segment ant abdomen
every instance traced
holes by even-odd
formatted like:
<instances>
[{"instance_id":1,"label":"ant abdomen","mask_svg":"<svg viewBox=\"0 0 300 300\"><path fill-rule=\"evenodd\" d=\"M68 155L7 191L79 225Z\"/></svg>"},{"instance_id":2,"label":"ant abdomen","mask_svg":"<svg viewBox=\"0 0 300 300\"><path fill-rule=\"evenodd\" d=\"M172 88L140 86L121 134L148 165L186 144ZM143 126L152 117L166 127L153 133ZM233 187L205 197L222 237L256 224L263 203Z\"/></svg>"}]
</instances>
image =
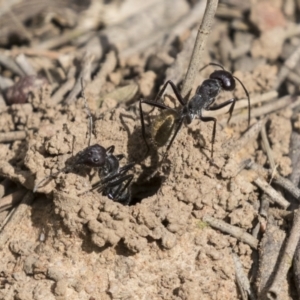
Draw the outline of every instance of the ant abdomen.
<instances>
[{"instance_id":1,"label":"ant abdomen","mask_svg":"<svg viewBox=\"0 0 300 300\"><path fill-rule=\"evenodd\" d=\"M178 113L175 110L171 109L164 109L166 110L162 110L161 114L157 115L154 120L151 127L151 136L156 147L161 147L165 145L168 141L172 133L175 123L176 118Z\"/></svg>"},{"instance_id":2,"label":"ant abdomen","mask_svg":"<svg viewBox=\"0 0 300 300\"><path fill-rule=\"evenodd\" d=\"M228 91L232 91L235 89L236 85L235 80L232 74L227 71L223 70L217 70L212 73L211 74L209 78L211 79L215 79L219 81L221 85L223 90Z\"/></svg>"}]
</instances>

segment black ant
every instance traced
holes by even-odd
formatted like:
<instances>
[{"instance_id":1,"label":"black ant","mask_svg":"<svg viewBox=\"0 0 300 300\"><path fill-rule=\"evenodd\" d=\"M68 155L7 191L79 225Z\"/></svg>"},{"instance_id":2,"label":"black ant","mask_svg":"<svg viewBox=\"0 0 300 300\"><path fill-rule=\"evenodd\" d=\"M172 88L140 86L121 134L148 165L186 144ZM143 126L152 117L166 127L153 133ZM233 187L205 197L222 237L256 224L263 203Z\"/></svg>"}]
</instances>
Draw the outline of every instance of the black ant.
<instances>
[{"instance_id":1,"label":"black ant","mask_svg":"<svg viewBox=\"0 0 300 300\"><path fill-rule=\"evenodd\" d=\"M176 127L173 135L166 149L164 156L165 157L184 122L189 125L197 115L201 121L208 122L213 122L212 142L211 151L211 158L213 158L213 153L216 130L216 118L212 117L206 117L202 116L202 110L211 111L220 109L230 104L229 113L229 117L227 123L230 121L237 99L233 98L217 105L211 106L221 91L233 91L236 86L235 80L238 80L244 90L248 100L248 128L250 123L250 99L248 91L240 80L224 69L221 65L214 63L210 63L199 70L201 71L210 65L219 67L223 70L216 70L210 74L209 79L203 81L203 83L197 87L195 95L188 101L185 101L174 83L170 80L167 81L157 95L154 101L148 100L140 100L139 106L143 138L147 147L147 154L149 151L149 146L146 140L145 126L144 121L144 115L142 109L142 104L144 103L154 107L160 108L163 112L155 118L151 131L152 137L158 147L165 145L171 136L174 127ZM174 109L157 101L162 97L162 96L168 85L169 84L172 88L176 97L182 106L181 109Z\"/></svg>"},{"instance_id":2,"label":"black ant","mask_svg":"<svg viewBox=\"0 0 300 300\"><path fill-rule=\"evenodd\" d=\"M129 204L131 200L131 193L129 187L132 180L134 176L133 174L126 174L134 165L134 163L130 163L120 168L119 162L124 156L123 154L117 155L113 155L114 150L116 146L111 146L106 149L98 144L85 148L78 156L77 164L82 164L91 167L95 168L99 168L99 174L101 181L93 185L92 189L97 189L98 192L102 192L102 194L110 199L121 203L125 205Z\"/></svg>"},{"instance_id":3,"label":"black ant","mask_svg":"<svg viewBox=\"0 0 300 300\"><path fill-rule=\"evenodd\" d=\"M117 156L113 154L115 148L114 144L106 149L98 144L87 147L78 154L74 164L62 169L57 172L46 177L34 186L33 193L47 180L56 177L59 173L71 171L75 166L82 165L93 168L99 168L99 173L100 181L92 186L92 190L96 189L97 191L102 193L102 195L106 196L110 199L128 206L131 200L130 184L134 176L133 174L126 174L134 165L134 163L130 163L120 168L119 161L125 156L121 154ZM88 112L90 118L89 143L90 144L91 136L92 118L86 100L85 101L85 106ZM81 96L85 99L83 91Z\"/></svg>"}]
</instances>

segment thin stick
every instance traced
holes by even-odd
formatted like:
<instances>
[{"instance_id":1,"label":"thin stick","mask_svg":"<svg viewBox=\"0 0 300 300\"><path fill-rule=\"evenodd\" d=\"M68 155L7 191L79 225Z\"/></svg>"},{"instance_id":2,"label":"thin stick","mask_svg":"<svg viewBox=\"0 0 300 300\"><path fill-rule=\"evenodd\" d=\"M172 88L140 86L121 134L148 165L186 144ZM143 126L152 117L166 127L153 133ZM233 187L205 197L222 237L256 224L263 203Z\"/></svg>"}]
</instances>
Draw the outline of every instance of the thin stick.
<instances>
[{"instance_id":1,"label":"thin stick","mask_svg":"<svg viewBox=\"0 0 300 300\"><path fill-rule=\"evenodd\" d=\"M275 272L278 266L277 262L283 251L284 243L286 237L286 233L284 230L280 229L278 225L273 225L274 221L272 212L269 217L265 232L260 242L259 261L259 268L258 272L254 278L257 284L257 289L258 295L260 300L271 300L266 297L266 292L274 278Z\"/></svg>"},{"instance_id":2,"label":"thin stick","mask_svg":"<svg viewBox=\"0 0 300 300\"><path fill-rule=\"evenodd\" d=\"M255 300L256 299L252 290L251 289L250 283L248 278L243 269L242 263L241 262L238 256L234 253L232 253L232 257L234 262L236 274L236 277L237 281L243 290L246 291L249 296L249 297L251 300Z\"/></svg>"},{"instance_id":3,"label":"thin stick","mask_svg":"<svg viewBox=\"0 0 300 300\"><path fill-rule=\"evenodd\" d=\"M0 233L0 251L2 251L5 245L9 239L13 236L17 226L21 223L23 218L27 215L27 211L29 208L34 198L32 191L28 191L24 197L22 201L11 216L10 219L2 229Z\"/></svg>"},{"instance_id":4,"label":"thin stick","mask_svg":"<svg viewBox=\"0 0 300 300\"><path fill-rule=\"evenodd\" d=\"M10 208L20 202L24 196L27 190L23 188L21 188L15 192L8 195L0 199L0 212L1 212Z\"/></svg>"},{"instance_id":5,"label":"thin stick","mask_svg":"<svg viewBox=\"0 0 300 300\"><path fill-rule=\"evenodd\" d=\"M252 162L251 160L247 167L245 168L250 168L256 172L261 176L265 177L270 176L272 176L273 180L273 182L277 184L286 190L300 202L300 189L292 182L288 179L281 176L277 173L274 174L271 170L266 169L256 163Z\"/></svg>"},{"instance_id":6,"label":"thin stick","mask_svg":"<svg viewBox=\"0 0 300 300\"><path fill-rule=\"evenodd\" d=\"M16 61L19 67L23 70L26 75L37 75L37 73L36 71L24 54L22 53L16 57Z\"/></svg>"},{"instance_id":7,"label":"thin stick","mask_svg":"<svg viewBox=\"0 0 300 300\"><path fill-rule=\"evenodd\" d=\"M60 52L56 51L47 50L32 48L22 48L14 49L11 51L13 55L17 55L21 53L25 54L27 56L41 56L46 57L50 59L56 60L57 59L64 54L65 50L70 51L72 50L70 48L65 48L60 50ZM74 50L75 52L75 49Z\"/></svg>"},{"instance_id":8,"label":"thin stick","mask_svg":"<svg viewBox=\"0 0 300 300\"><path fill-rule=\"evenodd\" d=\"M12 182L7 178L4 179L4 180L0 182L0 200L5 194L6 190L8 187Z\"/></svg>"},{"instance_id":9,"label":"thin stick","mask_svg":"<svg viewBox=\"0 0 300 300\"><path fill-rule=\"evenodd\" d=\"M280 258L279 266L274 278L273 282L268 290L267 296L271 299L279 299L278 296L280 293L282 285L282 282L286 279L288 271L292 265L292 263L297 244L299 240L300 236L300 211L299 209L294 212L294 217L293 226L289 237L286 243L285 249L283 254Z\"/></svg>"},{"instance_id":10,"label":"thin stick","mask_svg":"<svg viewBox=\"0 0 300 300\"><path fill-rule=\"evenodd\" d=\"M251 141L256 139L261 129L265 124L267 120L268 119L264 119L257 122L248 129L237 141L235 140L230 140L230 141L223 144L224 149L226 149L226 154L231 154L236 153L242 149Z\"/></svg>"},{"instance_id":11,"label":"thin stick","mask_svg":"<svg viewBox=\"0 0 300 300\"><path fill-rule=\"evenodd\" d=\"M198 31L192 55L187 73L183 84L182 93L184 99L188 94L192 88L196 75L196 74L200 68L201 64L201 59L202 53L206 44L213 22L215 13L217 9L218 4L218 0L207 0L207 3L203 19Z\"/></svg>"},{"instance_id":12,"label":"thin stick","mask_svg":"<svg viewBox=\"0 0 300 300\"><path fill-rule=\"evenodd\" d=\"M88 129L89 133L88 146L92 145L91 144L91 138L93 125L93 121L91 112L86 99L84 91L84 87L83 78L81 78L81 85L82 89L81 93L82 97L84 100L84 105L88 115L89 119L89 124Z\"/></svg>"},{"instance_id":13,"label":"thin stick","mask_svg":"<svg viewBox=\"0 0 300 300\"><path fill-rule=\"evenodd\" d=\"M299 98L298 96L296 101L294 97L287 95L275 101L277 102L272 102L257 108L251 110L251 118L255 117L264 116L268 114L282 109L286 107L294 108L296 106L300 105L300 96ZM243 121L247 119L248 115L244 114L240 114L240 115L233 116L231 119L231 123L238 123ZM224 126L227 122L227 118L225 121L225 119L220 122Z\"/></svg>"},{"instance_id":14,"label":"thin stick","mask_svg":"<svg viewBox=\"0 0 300 300\"><path fill-rule=\"evenodd\" d=\"M276 166L272 150L270 146L269 141L267 136L265 124L262 126L261 133L261 135L264 147L270 164L272 170L275 171Z\"/></svg>"},{"instance_id":15,"label":"thin stick","mask_svg":"<svg viewBox=\"0 0 300 300\"><path fill-rule=\"evenodd\" d=\"M294 52L288 57L282 66L277 77L277 81L275 87L275 89L278 89L289 73L289 72L295 68L300 58L300 46L298 46Z\"/></svg>"},{"instance_id":16,"label":"thin stick","mask_svg":"<svg viewBox=\"0 0 300 300\"><path fill-rule=\"evenodd\" d=\"M0 226L0 234L2 230L9 221L11 217L15 211L17 207L12 208L10 211L9 211L7 215L3 221Z\"/></svg>"},{"instance_id":17,"label":"thin stick","mask_svg":"<svg viewBox=\"0 0 300 300\"><path fill-rule=\"evenodd\" d=\"M221 220L216 219L210 216L204 216L203 221L208 223L211 227L218 229L221 231L229 234L241 241L247 244L251 247L255 249L257 249L258 245L258 240L255 238L250 234L246 232L242 229L238 227L234 226L231 225Z\"/></svg>"},{"instance_id":18,"label":"thin stick","mask_svg":"<svg viewBox=\"0 0 300 300\"><path fill-rule=\"evenodd\" d=\"M2 65L6 68L12 71L13 73L18 75L22 77L23 76L26 74L23 71L12 58L4 54L0 53L0 65Z\"/></svg>"},{"instance_id":19,"label":"thin stick","mask_svg":"<svg viewBox=\"0 0 300 300\"><path fill-rule=\"evenodd\" d=\"M89 28L77 28L72 30L68 31L63 34L47 40L41 43L36 45L36 49L39 50L47 50L57 48L83 35L83 34L93 36L95 33L91 31L93 29Z\"/></svg>"},{"instance_id":20,"label":"thin stick","mask_svg":"<svg viewBox=\"0 0 300 300\"><path fill-rule=\"evenodd\" d=\"M73 77L69 77L68 75L68 80L59 87L59 88L54 94L51 98L51 102L49 102L52 106L56 106L58 104L63 100L63 96L74 87L75 81L76 81L74 75L75 77L75 72L73 72ZM72 69L72 71L75 71L75 69Z\"/></svg>"},{"instance_id":21,"label":"thin stick","mask_svg":"<svg viewBox=\"0 0 300 300\"><path fill-rule=\"evenodd\" d=\"M81 82L82 78L85 82L89 82L91 80L92 64L94 58L93 55L86 53L81 63L81 69L80 73L72 90L68 96L67 99L65 99L64 103L68 105L75 101L77 96L81 91Z\"/></svg>"},{"instance_id":22,"label":"thin stick","mask_svg":"<svg viewBox=\"0 0 300 300\"><path fill-rule=\"evenodd\" d=\"M12 142L18 140L22 140L26 138L27 134L27 132L25 131L10 131L12 132L8 132L0 133L0 142Z\"/></svg>"},{"instance_id":23,"label":"thin stick","mask_svg":"<svg viewBox=\"0 0 300 300\"><path fill-rule=\"evenodd\" d=\"M266 181L263 179L259 177L257 177L254 181L254 183L262 189L271 199L273 201L285 209L290 206L290 203L279 193Z\"/></svg>"}]
</instances>

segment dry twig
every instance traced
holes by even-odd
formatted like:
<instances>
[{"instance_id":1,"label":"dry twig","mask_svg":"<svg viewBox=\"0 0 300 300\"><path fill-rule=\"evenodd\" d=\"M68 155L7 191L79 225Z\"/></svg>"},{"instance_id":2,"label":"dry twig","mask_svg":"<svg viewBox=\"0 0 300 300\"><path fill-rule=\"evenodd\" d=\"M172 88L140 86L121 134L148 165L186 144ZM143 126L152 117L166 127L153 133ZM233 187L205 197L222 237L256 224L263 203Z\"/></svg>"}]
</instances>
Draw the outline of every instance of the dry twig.
<instances>
[{"instance_id":1,"label":"dry twig","mask_svg":"<svg viewBox=\"0 0 300 300\"><path fill-rule=\"evenodd\" d=\"M234 262L236 274L236 278L237 282L241 289L242 290L246 292L249 296L251 300L255 300L256 298L251 288L249 280L244 272L242 264L238 256L234 253L232 253L232 257Z\"/></svg>"},{"instance_id":2,"label":"dry twig","mask_svg":"<svg viewBox=\"0 0 300 300\"><path fill-rule=\"evenodd\" d=\"M254 181L255 184L259 187L269 196L271 200L279 205L285 209L289 207L290 205L290 203L279 193L266 181L263 179L259 177L257 177Z\"/></svg>"},{"instance_id":3,"label":"dry twig","mask_svg":"<svg viewBox=\"0 0 300 300\"><path fill-rule=\"evenodd\" d=\"M294 217L293 226L288 239L286 243L285 249L283 254L280 258L280 262L272 284L271 285L268 290L267 296L271 299L279 299L278 297L280 294L282 282L287 275L288 271L291 267L296 247L300 237L300 211L299 209L294 212Z\"/></svg>"},{"instance_id":4,"label":"dry twig","mask_svg":"<svg viewBox=\"0 0 300 300\"><path fill-rule=\"evenodd\" d=\"M294 108L295 107L299 105L300 105L300 97L297 97L297 100L294 99L296 98L289 95L281 98L277 100L257 108L252 109L251 112L251 118L263 116L282 109L286 107ZM247 119L248 117L246 113L242 114L240 114L232 117L231 120L232 123L238 123L243 121ZM226 125L226 121L225 119L220 122L222 125Z\"/></svg>"},{"instance_id":5,"label":"dry twig","mask_svg":"<svg viewBox=\"0 0 300 300\"><path fill-rule=\"evenodd\" d=\"M0 65L4 66L5 68L10 70L14 73L22 77L23 76L26 74L23 71L12 58L4 54L0 53Z\"/></svg>"},{"instance_id":6,"label":"dry twig","mask_svg":"<svg viewBox=\"0 0 300 300\"><path fill-rule=\"evenodd\" d=\"M267 102L274 99L278 97L278 92L273 90L260 95L252 96L251 97L251 106L253 106L260 103ZM238 100L235 105L234 111L234 115L236 115L240 114L240 110L248 107L248 99L244 98ZM209 112L209 115L214 116L216 116L229 113L228 112L228 107L225 107L215 111ZM226 123L228 119L228 116L226 116ZM204 116L207 114L203 114Z\"/></svg>"},{"instance_id":7,"label":"dry twig","mask_svg":"<svg viewBox=\"0 0 300 300\"><path fill-rule=\"evenodd\" d=\"M295 68L300 58L300 47L299 45L296 49L284 63L281 68L277 77L277 81L275 87L275 89L278 89L289 73L289 72Z\"/></svg>"},{"instance_id":8,"label":"dry twig","mask_svg":"<svg viewBox=\"0 0 300 300\"><path fill-rule=\"evenodd\" d=\"M2 226L0 233L0 250L2 251L5 245L10 238L10 237L14 235L14 232L16 228L22 221L23 217L25 217L30 206L29 206L32 202L34 197L32 192L28 191L24 197L22 201L11 216L7 223L6 223L4 227Z\"/></svg>"},{"instance_id":9,"label":"dry twig","mask_svg":"<svg viewBox=\"0 0 300 300\"><path fill-rule=\"evenodd\" d=\"M226 148L226 152L227 154L231 154L236 153L242 149L251 141L256 139L262 127L266 123L267 119L265 119L257 122L248 129L237 141L231 140L228 142L224 143L223 147Z\"/></svg>"},{"instance_id":10,"label":"dry twig","mask_svg":"<svg viewBox=\"0 0 300 300\"><path fill-rule=\"evenodd\" d=\"M24 54L21 54L16 57L16 61L19 67L23 70L26 75L37 75L37 73L36 71L30 63Z\"/></svg>"},{"instance_id":11,"label":"dry twig","mask_svg":"<svg viewBox=\"0 0 300 300\"><path fill-rule=\"evenodd\" d=\"M74 87L75 81L75 68L70 68L69 73L68 71L67 81L59 87L59 88L54 94L51 98L51 100L50 102L52 106L55 106L63 100L64 95L68 92Z\"/></svg>"},{"instance_id":12,"label":"dry twig","mask_svg":"<svg viewBox=\"0 0 300 300\"><path fill-rule=\"evenodd\" d=\"M203 221L208 223L211 227L218 229L221 231L229 234L241 241L247 244L251 247L255 249L257 249L258 244L258 240L255 238L250 234L246 232L242 229L238 227L234 226L231 225L221 220L216 219L210 216L204 216Z\"/></svg>"},{"instance_id":13,"label":"dry twig","mask_svg":"<svg viewBox=\"0 0 300 300\"><path fill-rule=\"evenodd\" d=\"M203 19L198 31L192 55L187 73L183 84L182 93L184 99L188 94L192 88L196 75L201 66L201 56L207 41L208 36L210 32L213 22L215 13L218 5L218 0L208 0Z\"/></svg>"},{"instance_id":14,"label":"dry twig","mask_svg":"<svg viewBox=\"0 0 300 300\"><path fill-rule=\"evenodd\" d=\"M9 179L5 178L4 180L0 182L0 200L5 194L6 190L11 183L11 181Z\"/></svg>"},{"instance_id":15,"label":"dry twig","mask_svg":"<svg viewBox=\"0 0 300 300\"><path fill-rule=\"evenodd\" d=\"M12 142L17 140L21 140L25 139L28 133L25 131L13 131L9 132L6 132L0 133L0 142Z\"/></svg>"},{"instance_id":16,"label":"dry twig","mask_svg":"<svg viewBox=\"0 0 300 300\"><path fill-rule=\"evenodd\" d=\"M271 168L274 172L276 167L274 158L271 147L270 146L267 135L266 130L265 123L263 127L262 125L261 133L262 141L263 141L263 145L267 155Z\"/></svg>"},{"instance_id":17,"label":"dry twig","mask_svg":"<svg viewBox=\"0 0 300 300\"><path fill-rule=\"evenodd\" d=\"M285 231L280 229L277 225L274 224L275 222L271 214L268 219L266 230L260 244L260 248L259 255L260 255L259 262L259 273L256 277L259 296L259 299L266 299L266 294L269 287L274 277L277 263L280 256L286 235ZM285 286L286 280L281 283Z\"/></svg>"},{"instance_id":18,"label":"dry twig","mask_svg":"<svg viewBox=\"0 0 300 300\"><path fill-rule=\"evenodd\" d=\"M92 68L92 64L94 57L87 53L86 54L83 59L81 65L81 71L77 78L75 85L74 85L72 90L68 96L65 100L65 104L70 104L74 101L81 91L81 79L85 82L89 82L91 79Z\"/></svg>"},{"instance_id":19,"label":"dry twig","mask_svg":"<svg viewBox=\"0 0 300 300\"><path fill-rule=\"evenodd\" d=\"M275 173L271 170L266 169L256 163L252 161L251 160L246 168L250 168L256 172L261 176L266 177L271 177L272 175L273 181L273 182L277 184L286 190L299 201L300 201L300 189L296 186L288 179L285 178L281 176L277 173Z\"/></svg>"},{"instance_id":20,"label":"dry twig","mask_svg":"<svg viewBox=\"0 0 300 300\"><path fill-rule=\"evenodd\" d=\"M15 192L8 195L0 199L0 212L1 212L10 208L21 201L21 200L24 196L27 190L23 188L21 188Z\"/></svg>"}]
</instances>

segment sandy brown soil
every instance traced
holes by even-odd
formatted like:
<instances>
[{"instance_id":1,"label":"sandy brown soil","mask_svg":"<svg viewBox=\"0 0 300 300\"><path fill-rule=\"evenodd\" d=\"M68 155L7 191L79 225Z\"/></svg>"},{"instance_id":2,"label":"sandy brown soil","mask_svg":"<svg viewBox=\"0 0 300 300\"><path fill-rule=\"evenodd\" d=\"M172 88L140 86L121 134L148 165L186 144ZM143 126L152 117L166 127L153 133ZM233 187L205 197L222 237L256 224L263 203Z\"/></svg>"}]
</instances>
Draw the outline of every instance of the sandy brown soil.
<instances>
[{"instance_id":1,"label":"sandy brown soil","mask_svg":"<svg viewBox=\"0 0 300 300\"><path fill-rule=\"evenodd\" d=\"M33 187L47 176L74 164L79 152L88 146L88 116L83 98L74 96L68 103L53 102L53 95L57 90L57 84L49 82L31 91L25 104L5 105L0 113L0 133L24 131L26 138L0 143L0 177L15 183L4 196L22 188L23 200L16 210L21 217L5 223L9 210L1 210L0 219L3 224L0 233L0 299L11 300L77 299L83 300L104 299L198 299L243 299L237 284L233 253L237 255L245 273L250 279L253 289L259 291L264 289L267 281L262 270L268 269L268 264L260 266L260 273L253 276L256 267L258 251L256 245L213 228L203 219L212 217L242 229L245 234L252 234L257 223L262 236L265 230L260 209L261 191L253 182L254 172L241 167L242 162L250 158L261 166L271 167L258 132L239 148L241 138L247 129L247 106L234 115L230 124L226 125L227 115L218 115L217 132L214 147L214 159L210 159L212 124L194 120L190 126L183 126L164 160L165 147L157 148L150 137L151 127L159 110L149 112L145 104L146 134L150 149L148 154L142 135L138 98L153 99L165 74L177 75L178 64L187 64L180 55L190 48L186 47L174 59L163 47L160 54L155 53L156 48L148 53L130 55L110 53L94 80L86 84L85 93L93 118L91 144L98 144L104 147L115 146L115 154L125 154L120 166L134 161L131 205L125 206L91 190L92 184L100 180L97 170L82 166L74 166L70 172L63 172L40 185L36 193L32 193ZM245 40L255 40L251 46L251 57L234 61L235 75L244 83L252 98L276 88L279 67L268 62L279 58L284 41L264 44L269 28L264 22L267 17L256 20L253 3L251 21L257 22L261 35L235 36L237 45ZM275 112L268 110L267 133L278 173L286 178L293 170L290 157L290 137L293 129L291 120L296 118L295 129L299 128L298 115L287 105ZM228 38L230 29L222 18L216 21L203 58L203 64L211 61L210 52L227 67L230 59L226 53L215 49L221 36ZM269 240L283 241L288 231L287 220L280 218L269 222L270 230L261 243L268 252ZM277 299L298 299L291 279L285 279ZM213 71L211 67L198 74L192 91ZM256 114L252 106L250 128L265 114ZM244 90L238 83L234 95L239 98L245 98ZM225 92L218 99L218 104L232 97L232 93ZM278 25L281 29L286 25L279 12ZM128 100L123 102L118 93L129 95ZM187 35L194 37L197 30L196 26ZM165 103L174 106L172 99L165 97ZM188 47L189 39L181 34L182 39ZM130 92L117 89L130 86ZM279 241L274 247L279 250L282 245ZM286 89L297 90L287 84ZM295 100L286 100L288 104Z\"/></svg>"}]
</instances>

